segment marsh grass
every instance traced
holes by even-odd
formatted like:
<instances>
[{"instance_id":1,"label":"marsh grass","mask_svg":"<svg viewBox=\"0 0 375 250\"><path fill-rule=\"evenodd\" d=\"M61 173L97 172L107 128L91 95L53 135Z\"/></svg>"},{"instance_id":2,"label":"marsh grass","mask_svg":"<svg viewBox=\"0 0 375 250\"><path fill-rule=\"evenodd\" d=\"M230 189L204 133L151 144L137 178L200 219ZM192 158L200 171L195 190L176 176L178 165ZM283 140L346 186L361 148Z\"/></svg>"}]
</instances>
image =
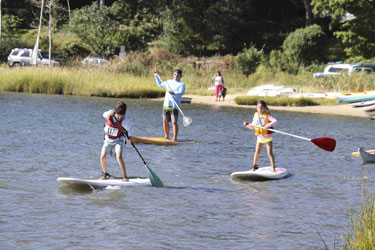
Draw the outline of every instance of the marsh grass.
<instances>
[{"instance_id":1,"label":"marsh grass","mask_svg":"<svg viewBox=\"0 0 375 250\"><path fill-rule=\"evenodd\" d=\"M263 97L257 96L239 96L235 98L235 102L239 105L257 105L258 100L262 100L266 101L267 104L273 106L307 106L328 105L337 105L337 102L334 100L322 99L302 98L280 97L266 97L268 96Z\"/></svg>"},{"instance_id":2,"label":"marsh grass","mask_svg":"<svg viewBox=\"0 0 375 250\"><path fill-rule=\"evenodd\" d=\"M113 74L103 71L99 68L86 68L82 69L60 68L30 68L12 69L0 71L0 91L7 91L33 93L90 96L117 97L140 98L152 98L164 96L165 90L158 88L153 79L144 77L139 77L128 74Z\"/></svg>"},{"instance_id":3,"label":"marsh grass","mask_svg":"<svg viewBox=\"0 0 375 250\"><path fill-rule=\"evenodd\" d=\"M139 98L150 98L163 97L165 90L156 86L152 71L152 65L145 66L133 61L134 65L123 65L124 62L117 62L105 67L84 67L80 66L55 68L41 67L26 67L17 69L9 68L0 71L0 91L70 95ZM281 85L292 88L299 92L347 91L375 90L375 74L354 74L350 76L338 76L326 78L313 78L311 72L303 71L296 75L275 70L271 71L259 66L256 73L247 76L229 68L222 70L228 94L246 94L248 90L256 86L267 84ZM161 68L159 74L164 81L173 78L173 68L183 69L183 76L182 80L186 85L186 94L191 94L213 96L216 92L207 89L214 86L212 78L216 70L212 67L196 69L191 62L179 62L175 68L171 65ZM291 100L285 100L276 98L273 102L288 106L301 105L324 105L322 100L316 101L295 99ZM239 98L239 103L247 102ZM330 101L324 101L331 105Z\"/></svg>"},{"instance_id":4,"label":"marsh grass","mask_svg":"<svg viewBox=\"0 0 375 250\"><path fill-rule=\"evenodd\" d=\"M368 191L369 189L368 185L365 185L363 180L362 185L362 201L359 215L355 217L350 209L348 225L348 231L346 237L346 242L343 249L375 249L375 194Z\"/></svg>"}]
</instances>

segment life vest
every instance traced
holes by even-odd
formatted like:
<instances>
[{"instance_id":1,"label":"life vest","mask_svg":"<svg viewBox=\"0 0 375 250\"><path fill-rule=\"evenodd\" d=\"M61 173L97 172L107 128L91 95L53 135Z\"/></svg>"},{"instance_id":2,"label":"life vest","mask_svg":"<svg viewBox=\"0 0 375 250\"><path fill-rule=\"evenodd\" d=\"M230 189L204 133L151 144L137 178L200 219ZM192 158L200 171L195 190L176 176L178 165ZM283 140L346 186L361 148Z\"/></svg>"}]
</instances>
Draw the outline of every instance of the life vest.
<instances>
[{"instance_id":1,"label":"life vest","mask_svg":"<svg viewBox=\"0 0 375 250\"><path fill-rule=\"evenodd\" d=\"M122 119L117 122L114 123L113 121L113 117L111 115L105 124L104 127L104 131L107 136L112 139L120 138L122 135L122 131L121 127L120 123L121 124L123 120Z\"/></svg>"},{"instance_id":2,"label":"life vest","mask_svg":"<svg viewBox=\"0 0 375 250\"><path fill-rule=\"evenodd\" d=\"M254 115L254 116L253 120L257 121L256 124L257 126L261 126L263 127L269 123L271 122L268 119L268 115L270 115L270 113L269 112L265 112L267 113L260 115L257 111ZM268 130L256 127L254 127L254 130L255 136L258 136L259 134L266 135L272 134L272 132Z\"/></svg>"}]
</instances>

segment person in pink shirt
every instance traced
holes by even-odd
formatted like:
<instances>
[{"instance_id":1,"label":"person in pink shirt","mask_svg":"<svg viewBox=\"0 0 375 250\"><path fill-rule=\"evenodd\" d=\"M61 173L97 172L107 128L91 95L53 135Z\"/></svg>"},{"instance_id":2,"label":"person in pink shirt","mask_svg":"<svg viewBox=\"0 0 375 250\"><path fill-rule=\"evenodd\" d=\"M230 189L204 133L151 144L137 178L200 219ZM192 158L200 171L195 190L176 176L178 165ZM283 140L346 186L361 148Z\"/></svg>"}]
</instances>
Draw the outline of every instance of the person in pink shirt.
<instances>
[{"instance_id":1,"label":"person in pink shirt","mask_svg":"<svg viewBox=\"0 0 375 250\"><path fill-rule=\"evenodd\" d=\"M264 144L266 144L267 148L268 155L271 163L272 169L275 173L276 169L274 156L272 148L272 132L266 129L268 128L272 129L272 127L278 123L277 121L270 113L266 102L260 99L257 104L257 111L254 115L252 123L249 123L246 119L243 124L243 125L250 129L254 129L255 134L257 137L257 141L256 148L253 160L253 168L250 170L254 171L258 169L258 161L260 153Z\"/></svg>"}]
</instances>

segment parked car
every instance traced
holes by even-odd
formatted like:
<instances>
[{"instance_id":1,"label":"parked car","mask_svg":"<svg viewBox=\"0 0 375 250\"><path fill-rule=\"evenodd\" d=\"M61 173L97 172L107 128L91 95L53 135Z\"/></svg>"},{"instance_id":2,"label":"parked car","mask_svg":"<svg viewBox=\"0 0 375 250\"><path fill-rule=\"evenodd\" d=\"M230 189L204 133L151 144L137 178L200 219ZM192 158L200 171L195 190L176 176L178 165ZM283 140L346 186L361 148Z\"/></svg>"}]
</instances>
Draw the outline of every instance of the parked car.
<instances>
[{"instance_id":1,"label":"parked car","mask_svg":"<svg viewBox=\"0 0 375 250\"><path fill-rule=\"evenodd\" d=\"M12 49L11 53L9 54L7 63L9 67L15 67L26 66L31 65L31 58L33 50L34 49L24 48L14 48L16 49ZM50 60L48 58L44 58L40 50L38 51L37 60L37 64L42 65L48 65L50 64ZM57 66L61 64L60 63L59 61L55 59L51 59L51 63L53 66Z\"/></svg>"},{"instance_id":2,"label":"parked car","mask_svg":"<svg viewBox=\"0 0 375 250\"><path fill-rule=\"evenodd\" d=\"M108 62L106 59L98 57L89 57L85 58L82 62L82 64L89 66L89 65L96 66L103 66L109 64L109 60Z\"/></svg>"},{"instance_id":3,"label":"parked car","mask_svg":"<svg viewBox=\"0 0 375 250\"><path fill-rule=\"evenodd\" d=\"M328 65L323 72L314 73L313 77L327 77L335 75L339 75L345 73L350 75L354 72L366 72L368 73L375 72L375 64L363 63L358 63L344 64L340 62L336 63L328 63Z\"/></svg>"}]
</instances>

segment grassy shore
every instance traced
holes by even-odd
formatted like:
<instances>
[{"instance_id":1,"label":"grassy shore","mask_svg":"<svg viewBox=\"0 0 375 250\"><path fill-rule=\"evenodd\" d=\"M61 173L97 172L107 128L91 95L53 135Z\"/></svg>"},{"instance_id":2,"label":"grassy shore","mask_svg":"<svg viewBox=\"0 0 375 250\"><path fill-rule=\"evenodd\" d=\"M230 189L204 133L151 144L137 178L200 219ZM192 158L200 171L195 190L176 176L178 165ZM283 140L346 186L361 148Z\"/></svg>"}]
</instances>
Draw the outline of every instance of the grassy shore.
<instances>
[{"instance_id":1,"label":"grassy shore","mask_svg":"<svg viewBox=\"0 0 375 250\"><path fill-rule=\"evenodd\" d=\"M146 68L138 74L125 73L115 63L107 67L61 67L57 68L41 67L6 68L0 71L0 91L68 95L91 96L137 98L153 98L162 97L165 91L156 85L150 68ZM266 71L261 67L256 73L248 76L230 71L223 71L226 86L228 90L227 94L233 94L241 96L246 96L247 91L255 86L266 84L282 85L293 88L299 91L319 92L324 91L351 91L375 89L374 76L358 74L354 77L346 76L323 79L313 78L311 72L302 72L298 75L288 74L284 72L272 72ZM191 66L185 65L183 77L187 89L186 94L201 95L214 95L214 91L207 90L213 85L212 78L215 70L196 70ZM291 106L334 105L336 101L314 100L307 98L266 98L270 105ZM257 98L251 97L237 97L236 102L242 105L253 105ZM158 72L163 80L172 78L172 72L166 70Z\"/></svg>"}]
</instances>

